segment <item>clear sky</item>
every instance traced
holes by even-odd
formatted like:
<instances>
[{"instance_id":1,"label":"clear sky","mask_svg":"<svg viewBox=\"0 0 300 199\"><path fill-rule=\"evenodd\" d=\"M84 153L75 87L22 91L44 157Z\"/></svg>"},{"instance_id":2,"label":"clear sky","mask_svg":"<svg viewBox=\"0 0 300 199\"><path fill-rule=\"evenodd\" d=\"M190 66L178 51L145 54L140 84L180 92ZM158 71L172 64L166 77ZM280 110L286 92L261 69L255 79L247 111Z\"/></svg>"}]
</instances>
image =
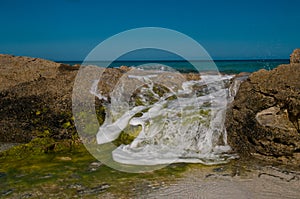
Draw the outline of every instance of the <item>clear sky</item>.
<instances>
[{"instance_id":1,"label":"clear sky","mask_svg":"<svg viewBox=\"0 0 300 199\"><path fill-rule=\"evenodd\" d=\"M141 27L162 27L176 30L190 36L201 44L214 59L288 58L294 48L300 47L300 0L253 0L249 1L235 0L193 0L140 0L136 1L124 0L105 0L101 1L83 0L26 0L1 0L0 7L1 26L0 33L0 53L38 57L54 60L83 60L88 53L98 44L109 37L126 30Z\"/></svg>"}]
</instances>

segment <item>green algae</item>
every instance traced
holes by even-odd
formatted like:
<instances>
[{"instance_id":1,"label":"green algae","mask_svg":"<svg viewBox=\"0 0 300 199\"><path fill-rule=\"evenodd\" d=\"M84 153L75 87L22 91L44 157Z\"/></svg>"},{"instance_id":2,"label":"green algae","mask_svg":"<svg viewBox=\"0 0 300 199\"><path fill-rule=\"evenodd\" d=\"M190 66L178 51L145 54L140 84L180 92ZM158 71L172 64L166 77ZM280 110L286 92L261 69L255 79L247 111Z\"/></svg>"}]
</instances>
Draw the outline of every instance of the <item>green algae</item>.
<instances>
[{"instance_id":1,"label":"green algae","mask_svg":"<svg viewBox=\"0 0 300 199\"><path fill-rule=\"evenodd\" d=\"M131 143L139 134L142 129L141 125L137 126L133 126L129 125L122 131L117 139L112 142L117 146L118 146L122 144L127 145Z\"/></svg>"},{"instance_id":2,"label":"green algae","mask_svg":"<svg viewBox=\"0 0 300 199\"><path fill-rule=\"evenodd\" d=\"M77 146L75 147L75 141L70 140L66 140L56 141L52 138L51 138L45 137L47 138L36 138L31 141L31 142L24 144L19 145L1 153L0 154L0 160L4 160L12 158L15 159L22 159L33 156L38 155L42 155L46 153L55 153L60 152L71 151L73 148L77 148Z\"/></svg>"},{"instance_id":3,"label":"green algae","mask_svg":"<svg viewBox=\"0 0 300 199\"><path fill-rule=\"evenodd\" d=\"M156 171L136 174L123 172L112 169L99 162L85 150L83 146L78 146L75 150L67 152L43 153L32 153L28 156L21 159L14 157L13 152L0 157L0 173L5 173L5 177L0 180L0 185L3 190L14 190L6 197L19 197L29 193L33 196L38 197L40 193L45 197L58 197L67 196L69 197L84 194L89 197L95 197L105 192L108 192L116 196L125 197L134 195L138 186L142 191L149 189L149 185L159 187L162 183L167 184L179 177L182 172L186 171L188 165L182 164L177 164L171 165ZM17 147L11 150L16 151L21 148ZM94 163L98 163L98 166L93 167ZM101 186L106 187L103 191ZM145 187L140 187L143 183Z\"/></svg>"},{"instance_id":4,"label":"green algae","mask_svg":"<svg viewBox=\"0 0 300 199\"><path fill-rule=\"evenodd\" d=\"M97 119L99 123L99 125L102 125L105 119L105 107L101 104L96 104L95 109Z\"/></svg>"},{"instance_id":5,"label":"green algae","mask_svg":"<svg viewBox=\"0 0 300 199\"><path fill-rule=\"evenodd\" d=\"M166 87L162 85L156 84L154 84L153 88L153 92L157 94L157 96L158 94L160 98L161 97L166 93L167 93L171 91Z\"/></svg>"},{"instance_id":6,"label":"green algae","mask_svg":"<svg viewBox=\"0 0 300 199\"><path fill-rule=\"evenodd\" d=\"M14 159L12 155L4 161L0 157L0 174L6 174L0 177L0 186L2 190L7 191L7 195L1 194L5 198L20 198L29 195L34 198L68 198L72 197L93 198L105 198L107 194L114 198L128 198L137 197L155 190L175 183L187 173L193 171L205 172L208 176L230 176L243 175L249 170L243 165L239 165L234 161L228 164L212 166L206 166L199 164L186 164L182 163L172 164L155 171L142 173L128 173L119 171L111 168L99 162L83 148L78 147L77 149L70 152L45 153L37 155L32 154L31 156L23 159Z\"/></svg>"},{"instance_id":7,"label":"green algae","mask_svg":"<svg viewBox=\"0 0 300 199\"><path fill-rule=\"evenodd\" d=\"M131 100L130 104L136 106L143 106L152 105L159 101L165 94L170 92L170 90L166 87L165 86L154 83L152 89L149 88L149 85L145 85L142 87L136 90L132 96L131 95ZM166 99L169 100L173 100L178 98L174 95L171 96ZM147 88L147 90L143 90L143 88Z\"/></svg>"},{"instance_id":8,"label":"green algae","mask_svg":"<svg viewBox=\"0 0 300 199\"><path fill-rule=\"evenodd\" d=\"M80 195L90 197L95 197L100 194L109 192L117 197L125 197L134 195L136 189L141 189L142 192L150 186L160 186L162 181L166 184L175 179L186 169L186 165L180 164L170 166L156 171L139 174L122 172L108 167L103 164L97 168L90 168L91 163L98 161L86 151L85 146L80 142L76 136L72 139L68 139L58 140L51 137L51 133L47 129L39 135L28 143L22 144L0 153L0 174L5 174L5 178L0 176L0 186L3 190L0 194L0 196L11 198L18 197L24 197L28 194L33 197L55 197L62 198L65 196L75 196ZM114 143L115 145L128 144L137 136L141 129L141 126L130 126L125 129Z\"/></svg>"}]
</instances>

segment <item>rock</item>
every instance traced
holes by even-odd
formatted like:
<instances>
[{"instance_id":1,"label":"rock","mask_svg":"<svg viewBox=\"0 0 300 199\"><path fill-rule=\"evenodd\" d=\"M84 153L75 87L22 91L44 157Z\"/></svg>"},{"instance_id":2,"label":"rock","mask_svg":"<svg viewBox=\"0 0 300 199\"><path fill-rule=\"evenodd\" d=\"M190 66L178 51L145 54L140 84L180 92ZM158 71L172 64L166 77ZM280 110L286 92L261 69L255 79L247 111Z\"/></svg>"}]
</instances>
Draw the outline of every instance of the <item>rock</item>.
<instances>
[{"instance_id":1,"label":"rock","mask_svg":"<svg viewBox=\"0 0 300 199\"><path fill-rule=\"evenodd\" d=\"M104 165L100 162L92 162L89 166L88 171L91 172L98 170L100 167L100 166Z\"/></svg>"},{"instance_id":2,"label":"rock","mask_svg":"<svg viewBox=\"0 0 300 199\"><path fill-rule=\"evenodd\" d=\"M256 157L261 159L296 165L300 165L300 130L299 126L300 122L300 64L289 64L287 65L281 65L270 71L262 70L252 73L247 80L242 83L236 96L227 113L226 120L226 124L228 135L228 141L232 148L243 157Z\"/></svg>"},{"instance_id":3,"label":"rock","mask_svg":"<svg viewBox=\"0 0 300 199\"><path fill-rule=\"evenodd\" d=\"M42 138L49 137L55 141L60 140L76 138L77 134L74 124L74 120L72 112L72 97L74 81L80 65L69 65L36 58L24 57L20 57L9 55L0 55L0 142L26 143L36 138ZM104 68L83 66L92 73L97 74L102 74L98 87L103 95L108 97L110 92L113 90L120 77L125 73L123 72L131 69L127 67L122 67L122 69L112 68L108 68L103 71ZM100 112L97 108L102 107L101 103L97 98L95 107L97 114L100 114L98 119L104 118L103 107Z\"/></svg>"},{"instance_id":4,"label":"rock","mask_svg":"<svg viewBox=\"0 0 300 199\"><path fill-rule=\"evenodd\" d=\"M122 65L121 67L120 65L120 70L126 72L130 71L132 69L130 67Z\"/></svg>"},{"instance_id":5,"label":"rock","mask_svg":"<svg viewBox=\"0 0 300 199\"><path fill-rule=\"evenodd\" d=\"M82 65L78 64L74 64L73 67L75 67L76 68L77 67L78 68Z\"/></svg>"},{"instance_id":6,"label":"rock","mask_svg":"<svg viewBox=\"0 0 300 199\"><path fill-rule=\"evenodd\" d=\"M106 184L102 184L95 187L89 188L78 190L77 191L78 194L83 195L96 194L101 193L107 190L110 186L111 185L104 183Z\"/></svg>"},{"instance_id":7,"label":"rock","mask_svg":"<svg viewBox=\"0 0 300 199\"><path fill-rule=\"evenodd\" d=\"M71 161L72 159L73 158L66 156L62 156L64 157L57 157L58 160L65 161Z\"/></svg>"},{"instance_id":8,"label":"rock","mask_svg":"<svg viewBox=\"0 0 300 199\"><path fill-rule=\"evenodd\" d=\"M300 49L295 49L291 55L290 56L290 61L291 65L293 63L300 63Z\"/></svg>"},{"instance_id":9,"label":"rock","mask_svg":"<svg viewBox=\"0 0 300 199\"><path fill-rule=\"evenodd\" d=\"M6 190L2 190L1 193L2 196L7 196L11 194L12 192L13 194L14 189L8 189Z\"/></svg>"},{"instance_id":10,"label":"rock","mask_svg":"<svg viewBox=\"0 0 300 199\"><path fill-rule=\"evenodd\" d=\"M194 73L187 73L189 74L184 74L184 78L185 77L187 81L195 81L200 80L200 74Z\"/></svg>"},{"instance_id":11,"label":"rock","mask_svg":"<svg viewBox=\"0 0 300 199\"><path fill-rule=\"evenodd\" d=\"M98 88L99 88L98 92L99 92L104 95L104 96L108 98L109 97L109 93L113 91L119 79L122 77L124 70L123 70L116 68L106 68L103 73L102 72L101 78L99 82Z\"/></svg>"},{"instance_id":12,"label":"rock","mask_svg":"<svg viewBox=\"0 0 300 199\"><path fill-rule=\"evenodd\" d=\"M247 72L242 72L234 76L237 78L238 77L246 77L247 75L247 77L251 74Z\"/></svg>"},{"instance_id":13,"label":"rock","mask_svg":"<svg viewBox=\"0 0 300 199\"><path fill-rule=\"evenodd\" d=\"M59 70L58 69L61 64L46 60L34 58L27 57L23 57L8 55L0 55L0 72L1 76L0 81L0 90L5 90L14 86L21 83L37 80L41 78L55 78L57 75Z\"/></svg>"},{"instance_id":14,"label":"rock","mask_svg":"<svg viewBox=\"0 0 300 199\"><path fill-rule=\"evenodd\" d=\"M0 55L0 118L0 142L27 142L36 137L41 137L50 136L56 139L60 139L71 138L76 131L73 124L71 107L72 105L71 101L72 89L74 81L78 68L73 68L72 66L41 59L25 57L16 57L9 55ZM69 122L72 124L66 128L64 124Z\"/></svg>"}]
</instances>

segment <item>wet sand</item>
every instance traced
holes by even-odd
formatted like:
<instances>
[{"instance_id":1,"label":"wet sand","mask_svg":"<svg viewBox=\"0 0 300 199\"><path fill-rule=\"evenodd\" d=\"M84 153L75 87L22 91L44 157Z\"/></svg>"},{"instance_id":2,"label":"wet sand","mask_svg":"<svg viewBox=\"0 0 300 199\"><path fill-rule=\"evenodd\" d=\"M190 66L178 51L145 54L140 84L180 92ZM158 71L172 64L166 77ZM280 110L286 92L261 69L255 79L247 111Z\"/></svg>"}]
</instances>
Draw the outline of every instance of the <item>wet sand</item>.
<instances>
[{"instance_id":1,"label":"wet sand","mask_svg":"<svg viewBox=\"0 0 300 199\"><path fill-rule=\"evenodd\" d=\"M273 198L299 198L300 190L300 171L294 171L271 166L258 166L248 169L250 168L237 167L235 171L231 169L229 169L227 165L218 167L197 169L198 168L193 168L186 172L185 172L184 176L175 183L169 186L154 191L143 198L217 198L215 199L224 198L235 198L239 199L254 198L266 199Z\"/></svg>"}]
</instances>

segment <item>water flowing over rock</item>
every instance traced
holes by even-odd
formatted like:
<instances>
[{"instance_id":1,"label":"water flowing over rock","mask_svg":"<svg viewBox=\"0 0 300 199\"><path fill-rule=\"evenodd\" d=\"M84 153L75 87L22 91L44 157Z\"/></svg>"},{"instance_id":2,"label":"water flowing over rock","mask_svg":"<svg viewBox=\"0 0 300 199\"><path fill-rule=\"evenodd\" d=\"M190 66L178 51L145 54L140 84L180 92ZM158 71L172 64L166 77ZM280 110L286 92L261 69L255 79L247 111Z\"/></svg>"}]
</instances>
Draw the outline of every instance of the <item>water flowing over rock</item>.
<instances>
[{"instance_id":1,"label":"water flowing over rock","mask_svg":"<svg viewBox=\"0 0 300 199\"><path fill-rule=\"evenodd\" d=\"M300 66L297 62L299 50L295 50L291 56L291 64L281 65L270 71L262 70L252 73L247 80L242 83L231 107L227 113L226 124L228 135L228 142L233 148L243 156L254 156L265 160L269 160L287 164L299 165L300 161L300 80Z\"/></svg>"},{"instance_id":2,"label":"water flowing over rock","mask_svg":"<svg viewBox=\"0 0 300 199\"><path fill-rule=\"evenodd\" d=\"M298 50L294 52L291 56L291 64L281 66L271 71L261 70L252 74L241 85L236 97L227 113L226 123L229 145L243 156L254 155L263 159L272 160L295 165L300 163L300 129L299 125L300 109L300 64L296 63ZM50 137L54 139L71 139L76 133L72 116L72 91L74 82L79 66L72 66L35 58L23 57L16 57L9 55L0 55L0 142L27 142L36 137ZM105 70L98 85L101 89L103 98L111 102L110 94L125 72L130 74L131 69L126 67ZM198 87L205 90L198 75L185 73L182 77L186 80L191 80L192 84L186 86ZM167 92L162 88L155 88L158 95L144 95L156 103L163 96L161 92ZM239 85L234 83L227 92L234 96ZM151 109L153 104L147 104L148 109L141 110L136 114L142 116L146 111ZM141 105L143 98L138 99L131 99L134 104ZM96 100L96 104L100 105L104 101ZM194 93L201 98L202 92ZM131 75L131 79L139 78ZM186 93L182 93L184 99ZM134 119L132 123L139 121ZM101 118L104 119L105 113Z\"/></svg>"},{"instance_id":3,"label":"water flowing over rock","mask_svg":"<svg viewBox=\"0 0 300 199\"><path fill-rule=\"evenodd\" d=\"M114 141L124 134L137 134L130 132L135 128L138 134L131 143L122 144L112 152L112 156L115 161L127 164L140 165L151 165L168 164L174 162L189 162L209 164L216 164L225 162L236 156L227 153L231 150L227 143L227 137L224 123L227 100L230 100L229 88L224 86L223 82L229 82L232 76L224 75L224 76L205 74L197 75L163 71L132 69L121 77L114 89L110 94L110 101L108 102L107 97L103 97L101 88L97 89L98 84L93 84L91 93L101 99L107 101L105 104L106 116L104 123L99 129L97 136L97 143L102 144Z\"/></svg>"}]
</instances>

